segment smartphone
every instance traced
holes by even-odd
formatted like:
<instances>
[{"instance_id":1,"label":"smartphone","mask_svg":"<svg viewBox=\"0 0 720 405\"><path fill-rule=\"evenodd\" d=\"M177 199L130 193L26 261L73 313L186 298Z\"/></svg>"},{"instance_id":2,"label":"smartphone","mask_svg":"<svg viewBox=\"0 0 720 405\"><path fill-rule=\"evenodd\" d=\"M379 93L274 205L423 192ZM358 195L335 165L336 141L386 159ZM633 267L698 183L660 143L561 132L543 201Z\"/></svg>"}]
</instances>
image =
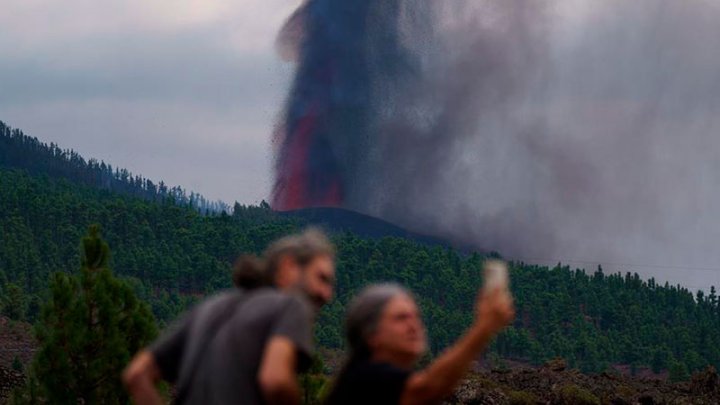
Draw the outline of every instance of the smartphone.
<instances>
[{"instance_id":1,"label":"smartphone","mask_svg":"<svg viewBox=\"0 0 720 405\"><path fill-rule=\"evenodd\" d=\"M486 291L492 291L498 288L505 289L509 289L509 272L507 262L497 259L490 259L485 261L483 266L484 278L484 284L483 289Z\"/></svg>"}]
</instances>

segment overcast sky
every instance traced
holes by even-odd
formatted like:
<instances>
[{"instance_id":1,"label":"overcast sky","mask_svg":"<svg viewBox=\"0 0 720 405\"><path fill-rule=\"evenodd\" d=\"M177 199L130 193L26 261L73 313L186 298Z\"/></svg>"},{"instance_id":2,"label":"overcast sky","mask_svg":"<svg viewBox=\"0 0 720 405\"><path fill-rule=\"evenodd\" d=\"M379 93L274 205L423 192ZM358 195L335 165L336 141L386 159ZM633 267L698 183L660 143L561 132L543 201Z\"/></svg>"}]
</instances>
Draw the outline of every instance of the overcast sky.
<instances>
[{"instance_id":1,"label":"overcast sky","mask_svg":"<svg viewBox=\"0 0 720 405\"><path fill-rule=\"evenodd\" d=\"M72 148L87 158L97 158L152 179L198 192L210 199L256 203L268 196L271 186L272 151L270 141L274 121L282 106L293 68L277 57L273 42L282 24L301 0L3 0L0 21L0 120L46 142L54 142L65 148ZM584 18L602 3L597 0L563 0L555 2L553 31L560 42L584 32ZM705 286L717 280L718 268L685 280L688 287ZM656 270L640 270L645 275L660 273ZM711 4L711 0L695 2Z\"/></svg>"},{"instance_id":2,"label":"overcast sky","mask_svg":"<svg viewBox=\"0 0 720 405\"><path fill-rule=\"evenodd\" d=\"M282 104L292 69L277 59L274 48L275 35L284 20L298 4L299 0L250 0L230 1L208 0L67 0L4 0L0 21L0 120L46 142L56 142L62 147L75 149L87 158L95 157L155 180L164 180L204 194L208 198L249 203L258 202L269 194L271 160L270 137L274 120Z\"/></svg>"},{"instance_id":3,"label":"overcast sky","mask_svg":"<svg viewBox=\"0 0 720 405\"><path fill-rule=\"evenodd\" d=\"M77 0L3 0L3 11L0 15L0 120L46 142L55 142L62 147L75 149L87 158L98 158L146 177L200 192L208 198L252 203L268 197L271 183L271 155L270 134L288 87L293 68L277 57L274 47L275 37L283 22L299 4L300 0ZM577 11L586 0L568 0L564 9Z\"/></svg>"},{"instance_id":4,"label":"overcast sky","mask_svg":"<svg viewBox=\"0 0 720 405\"><path fill-rule=\"evenodd\" d=\"M208 198L251 203L267 198L271 183L271 155L270 134L288 87L293 68L276 57L273 41L283 22L299 4L300 0L47 0L2 0L3 11L0 16L0 120L46 142L55 142L62 147L75 149L87 158L98 158L146 177L200 192ZM585 0L568 0L565 8L576 10Z\"/></svg>"}]
</instances>

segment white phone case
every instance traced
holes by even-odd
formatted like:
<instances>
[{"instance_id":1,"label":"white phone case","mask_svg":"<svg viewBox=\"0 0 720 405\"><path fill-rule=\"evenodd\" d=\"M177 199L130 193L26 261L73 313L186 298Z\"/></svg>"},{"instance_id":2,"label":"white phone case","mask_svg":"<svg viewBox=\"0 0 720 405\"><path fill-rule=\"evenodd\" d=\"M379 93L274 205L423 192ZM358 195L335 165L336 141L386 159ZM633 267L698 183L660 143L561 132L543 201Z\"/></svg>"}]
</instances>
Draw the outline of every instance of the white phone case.
<instances>
[{"instance_id":1,"label":"white phone case","mask_svg":"<svg viewBox=\"0 0 720 405\"><path fill-rule=\"evenodd\" d=\"M498 288L505 289L509 288L509 273L507 264L503 261L499 260L489 260L484 263L484 285L483 287L485 291L491 291Z\"/></svg>"}]
</instances>

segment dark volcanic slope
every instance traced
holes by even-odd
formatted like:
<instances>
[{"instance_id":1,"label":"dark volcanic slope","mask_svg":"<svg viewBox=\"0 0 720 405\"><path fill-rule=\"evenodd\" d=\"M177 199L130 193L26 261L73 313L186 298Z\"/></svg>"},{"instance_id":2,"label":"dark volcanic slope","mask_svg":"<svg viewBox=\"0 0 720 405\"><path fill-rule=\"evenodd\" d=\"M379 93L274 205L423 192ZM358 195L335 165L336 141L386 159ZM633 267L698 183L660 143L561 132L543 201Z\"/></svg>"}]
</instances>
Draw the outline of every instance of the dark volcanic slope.
<instances>
[{"instance_id":1,"label":"dark volcanic slope","mask_svg":"<svg viewBox=\"0 0 720 405\"><path fill-rule=\"evenodd\" d=\"M576 370L567 369L563 360L555 360L538 369L524 368L491 371L471 374L445 403L456 405L470 404L477 405L548 404L552 405L651 404L682 404L715 405L720 404L720 377L714 368L710 367L693 375L690 381L677 383L660 380L638 378L609 373L597 374L583 374Z\"/></svg>"},{"instance_id":2,"label":"dark volcanic slope","mask_svg":"<svg viewBox=\"0 0 720 405\"><path fill-rule=\"evenodd\" d=\"M309 208L291 211L286 211L278 212L279 215L292 218L297 218L307 222L307 223L319 226L331 232L350 232L362 237L374 238L391 237L399 237L430 245L449 246L449 243L441 239L412 232L380 219L352 211L339 208L320 207L318 208Z\"/></svg>"}]
</instances>

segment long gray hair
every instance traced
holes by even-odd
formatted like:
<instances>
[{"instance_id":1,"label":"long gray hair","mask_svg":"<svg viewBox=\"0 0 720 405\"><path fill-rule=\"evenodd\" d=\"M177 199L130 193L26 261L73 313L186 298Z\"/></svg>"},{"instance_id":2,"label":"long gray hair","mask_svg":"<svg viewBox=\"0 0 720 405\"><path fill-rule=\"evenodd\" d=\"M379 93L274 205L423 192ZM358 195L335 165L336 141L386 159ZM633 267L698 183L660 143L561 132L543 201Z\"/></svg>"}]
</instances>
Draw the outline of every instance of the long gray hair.
<instances>
[{"instance_id":1,"label":"long gray hair","mask_svg":"<svg viewBox=\"0 0 720 405\"><path fill-rule=\"evenodd\" d=\"M349 345L350 353L348 364L369 359L372 354L367 340L375 333L383 311L390 300L400 295L404 295L412 298L414 296L408 290L396 284L376 284L364 288L351 302L348 307L345 324L346 336Z\"/></svg>"}]
</instances>

